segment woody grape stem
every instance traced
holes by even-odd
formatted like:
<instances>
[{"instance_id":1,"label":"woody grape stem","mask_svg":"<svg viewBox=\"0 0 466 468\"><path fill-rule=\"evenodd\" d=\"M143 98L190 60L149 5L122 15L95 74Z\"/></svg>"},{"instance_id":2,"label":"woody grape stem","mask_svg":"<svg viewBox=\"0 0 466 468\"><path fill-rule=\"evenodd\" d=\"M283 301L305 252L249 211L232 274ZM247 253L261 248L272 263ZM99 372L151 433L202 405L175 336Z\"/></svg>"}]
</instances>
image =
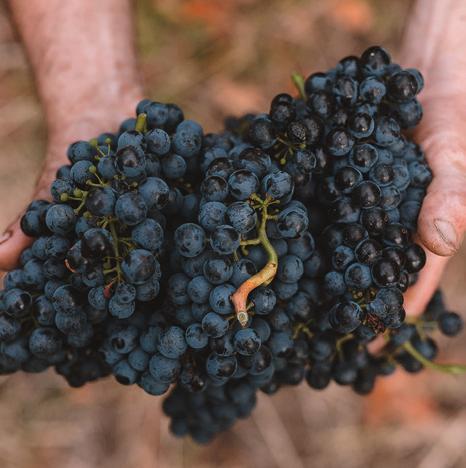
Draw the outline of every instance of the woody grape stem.
<instances>
[{"instance_id":1,"label":"woody grape stem","mask_svg":"<svg viewBox=\"0 0 466 468\"><path fill-rule=\"evenodd\" d=\"M261 221L258 232L257 242L245 241L249 244L261 244L267 253L268 257L268 262L261 270L243 283L240 286L231 297L232 302L234 307L237 319L242 327L246 326L249 318L248 309L248 296L253 290L262 285L267 286L272 282L277 272L278 264L278 257L276 252L269 240L266 231L266 221L272 218L267 211L268 206L273 203L271 199L261 200L256 196L253 200L260 203L261 211Z\"/></svg>"}]
</instances>

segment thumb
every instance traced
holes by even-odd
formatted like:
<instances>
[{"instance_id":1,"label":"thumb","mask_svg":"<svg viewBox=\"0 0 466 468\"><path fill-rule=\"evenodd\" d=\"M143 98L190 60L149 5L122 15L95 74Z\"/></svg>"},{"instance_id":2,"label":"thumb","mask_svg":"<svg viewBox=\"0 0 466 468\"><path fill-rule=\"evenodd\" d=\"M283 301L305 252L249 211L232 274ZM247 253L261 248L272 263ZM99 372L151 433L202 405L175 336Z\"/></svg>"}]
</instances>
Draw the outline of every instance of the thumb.
<instances>
[{"instance_id":1,"label":"thumb","mask_svg":"<svg viewBox=\"0 0 466 468\"><path fill-rule=\"evenodd\" d=\"M429 187L418 218L418 234L424 246L434 253L441 256L453 256L460 248L466 224L466 170L463 152L459 155L444 150L436 153L437 157L430 157L429 161L435 176Z\"/></svg>"},{"instance_id":2,"label":"thumb","mask_svg":"<svg viewBox=\"0 0 466 468\"><path fill-rule=\"evenodd\" d=\"M32 243L33 239L25 235L20 228L20 218L19 218L10 225L0 237L0 270L6 271L14 268L18 263L19 257L22 251Z\"/></svg>"},{"instance_id":3,"label":"thumb","mask_svg":"<svg viewBox=\"0 0 466 468\"><path fill-rule=\"evenodd\" d=\"M466 200L457 193L450 189L446 190L437 190L433 187L424 200L421 212L418 221L418 234L423 244L432 252L441 256L451 256L455 254L460 247L464 230L464 215L461 210L464 210Z\"/></svg>"}]
</instances>

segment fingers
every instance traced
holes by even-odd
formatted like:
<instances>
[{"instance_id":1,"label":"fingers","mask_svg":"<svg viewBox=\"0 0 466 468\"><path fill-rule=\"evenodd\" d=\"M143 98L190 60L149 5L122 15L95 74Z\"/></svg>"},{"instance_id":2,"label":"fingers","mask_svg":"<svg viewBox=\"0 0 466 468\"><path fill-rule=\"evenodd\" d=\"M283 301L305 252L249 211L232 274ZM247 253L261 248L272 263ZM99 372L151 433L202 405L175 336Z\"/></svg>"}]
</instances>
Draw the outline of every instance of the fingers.
<instances>
[{"instance_id":1,"label":"fingers","mask_svg":"<svg viewBox=\"0 0 466 468\"><path fill-rule=\"evenodd\" d=\"M429 192L423 202L422 209L418 221L418 233L422 242L431 252L441 256L451 256L455 254L460 247L464 230L464 209L466 201L463 196L451 189L444 189L440 187L436 190L434 187Z\"/></svg>"},{"instance_id":2,"label":"fingers","mask_svg":"<svg viewBox=\"0 0 466 468\"><path fill-rule=\"evenodd\" d=\"M15 268L18 263L19 257L22 251L32 243L33 239L27 236L21 231L20 224L20 218L19 218L6 229L4 234L0 238L0 270L6 271Z\"/></svg>"},{"instance_id":3,"label":"fingers","mask_svg":"<svg viewBox=\"0 0 466 468\"><path fill-rule=\"evenodd\" d=\"M0 271L7 271L16 267L19 262L19 257L23 250L29 246L35 240L25 235L22 231L20 225L21 214L18 218L5 229L4 234L0 236ZM48 159L37 184L33 199L45 199L49 198L49 188L50 182L54 179L57 168L65 162L65 158L63 156L51 158L49 153Z\"/></svg>"},{"instance_id":4,"label":"fingers","mask_svg":"<svg viewBox=\"0 0 466 468\"><path fill-rule=\"evenodd\" d=\"M423 313L432 296L438 287L441 277L449 259L446 257L436 255L429 251L426 251L427 259L425 267L421 270L417 283L408 289L404 295L405 301L404 306L408 315L419 315Z\"/></svg>"},{"instance_id":5,"label":"fingers","mask_svg":"<svg viewBox=\"0 0 466 468\"><path fill-rule=\"evenodd\" d=\"M442 138L426 149L429 161L434 173L434 178L424 199L418 221L418 234L424 246L432 252L440 256L453 256L460 247L466 225L466 156L460 148L454 149L451 144L445 141L445 145L441 145Z\"/></svg>"}]
</instances>

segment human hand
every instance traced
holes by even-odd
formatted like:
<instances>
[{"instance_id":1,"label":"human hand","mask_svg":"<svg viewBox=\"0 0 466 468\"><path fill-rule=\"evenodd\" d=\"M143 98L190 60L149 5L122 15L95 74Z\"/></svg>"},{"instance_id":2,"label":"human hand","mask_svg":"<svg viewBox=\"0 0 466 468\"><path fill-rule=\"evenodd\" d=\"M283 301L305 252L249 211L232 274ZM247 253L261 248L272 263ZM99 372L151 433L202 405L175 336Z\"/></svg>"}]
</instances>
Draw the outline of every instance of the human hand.
<instances>
[{"instance_id":1,"label":"human hand","mask_svg":"<svg viewBox=\"0 0 466 468\"><path fill-rule=\"evenodd\" d=\"M460 20L466 13L466 5L460 0L454 0L450 2L435 2L435 0L419 0L416 5L409 22L402 56L404 65L420 69L425 79L425 88L419 97L424 109L424 117L416 132L415 139L423 148L434 176L424 200L418 221L418 232L419 240L426 249L427 257L426 265L420 274L419 281L407 291L405 306L408 313L415 315L422 313L436 288L450 256L454 255L460 247L466 225L466 92L464 88L464 78L466 74L466 55L462 46L466 40L464 26Z\"/></svg>"},{"instance_id":2,"label":"human hand","mask_svg":"<svg viewBox=\"0 0 466 468\"><path fill-rule=\"evenodd\" d=\"M134 47L134 35L132 17L132 3L128 0L84 0L64 2L60 0L8 0L13 18L20 33L33 70L47 125L48 142L44 168L39 178L33 198L49 198L49 188L58 167L67 163L66 152L68 145L77 140L87 140L107 131L117 131L119 123L124 119L134 114L135 105L141 99L142 93ZM0 236L0 270L7 270L14 267L21 251L33 241L22 233L19 226L20 216Z\"/></svg>"}]
</instances>

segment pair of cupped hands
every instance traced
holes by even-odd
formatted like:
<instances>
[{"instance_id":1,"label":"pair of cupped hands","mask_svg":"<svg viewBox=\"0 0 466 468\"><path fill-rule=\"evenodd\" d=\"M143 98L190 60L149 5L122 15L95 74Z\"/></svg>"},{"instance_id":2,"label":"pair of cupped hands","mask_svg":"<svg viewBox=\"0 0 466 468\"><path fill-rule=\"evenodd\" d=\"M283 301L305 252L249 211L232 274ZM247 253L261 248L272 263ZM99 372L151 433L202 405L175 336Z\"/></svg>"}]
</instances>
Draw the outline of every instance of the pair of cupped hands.
<instances>
[{"instance_id":1,"label":"pair of cupped hands","mask_svg":"<svg viewBox=\"0 0 466 468\"><path fill-rule=\"evenodd\" d=\"M427 262L417 283L405 293L405 308L409 315L421 314L438 285L448 259L459 250L466 227L466 91L463 86L466 75L466 55L459 43L456 51L442 50L441 41L430 47L426 46L421 50L408 44L414 44L408 34L401 61L402 65L419 68L425 77L425 87L420 96L424 111L424 117L413 138L423 147L434 176L424 200L418 221L418 241L426 248ZM54 179L57 168L66 162L66 148L73 140L88 139L99 133L118 126L119 122L134 112L134 106L143 91L137 86L133 86L131 102L123 100L113 103L111 111L107 106L101 106L102 112L95 111L91 114L79 113L79 109L72 113L76 118L67 125L61 123L60 128L49 128L48 149L43 170L32 199L49 198L49 186ZM0 236L0 271L14 268L21 252L32 241L21 232L18 218Z\"/></svg>"}]
</instances>

